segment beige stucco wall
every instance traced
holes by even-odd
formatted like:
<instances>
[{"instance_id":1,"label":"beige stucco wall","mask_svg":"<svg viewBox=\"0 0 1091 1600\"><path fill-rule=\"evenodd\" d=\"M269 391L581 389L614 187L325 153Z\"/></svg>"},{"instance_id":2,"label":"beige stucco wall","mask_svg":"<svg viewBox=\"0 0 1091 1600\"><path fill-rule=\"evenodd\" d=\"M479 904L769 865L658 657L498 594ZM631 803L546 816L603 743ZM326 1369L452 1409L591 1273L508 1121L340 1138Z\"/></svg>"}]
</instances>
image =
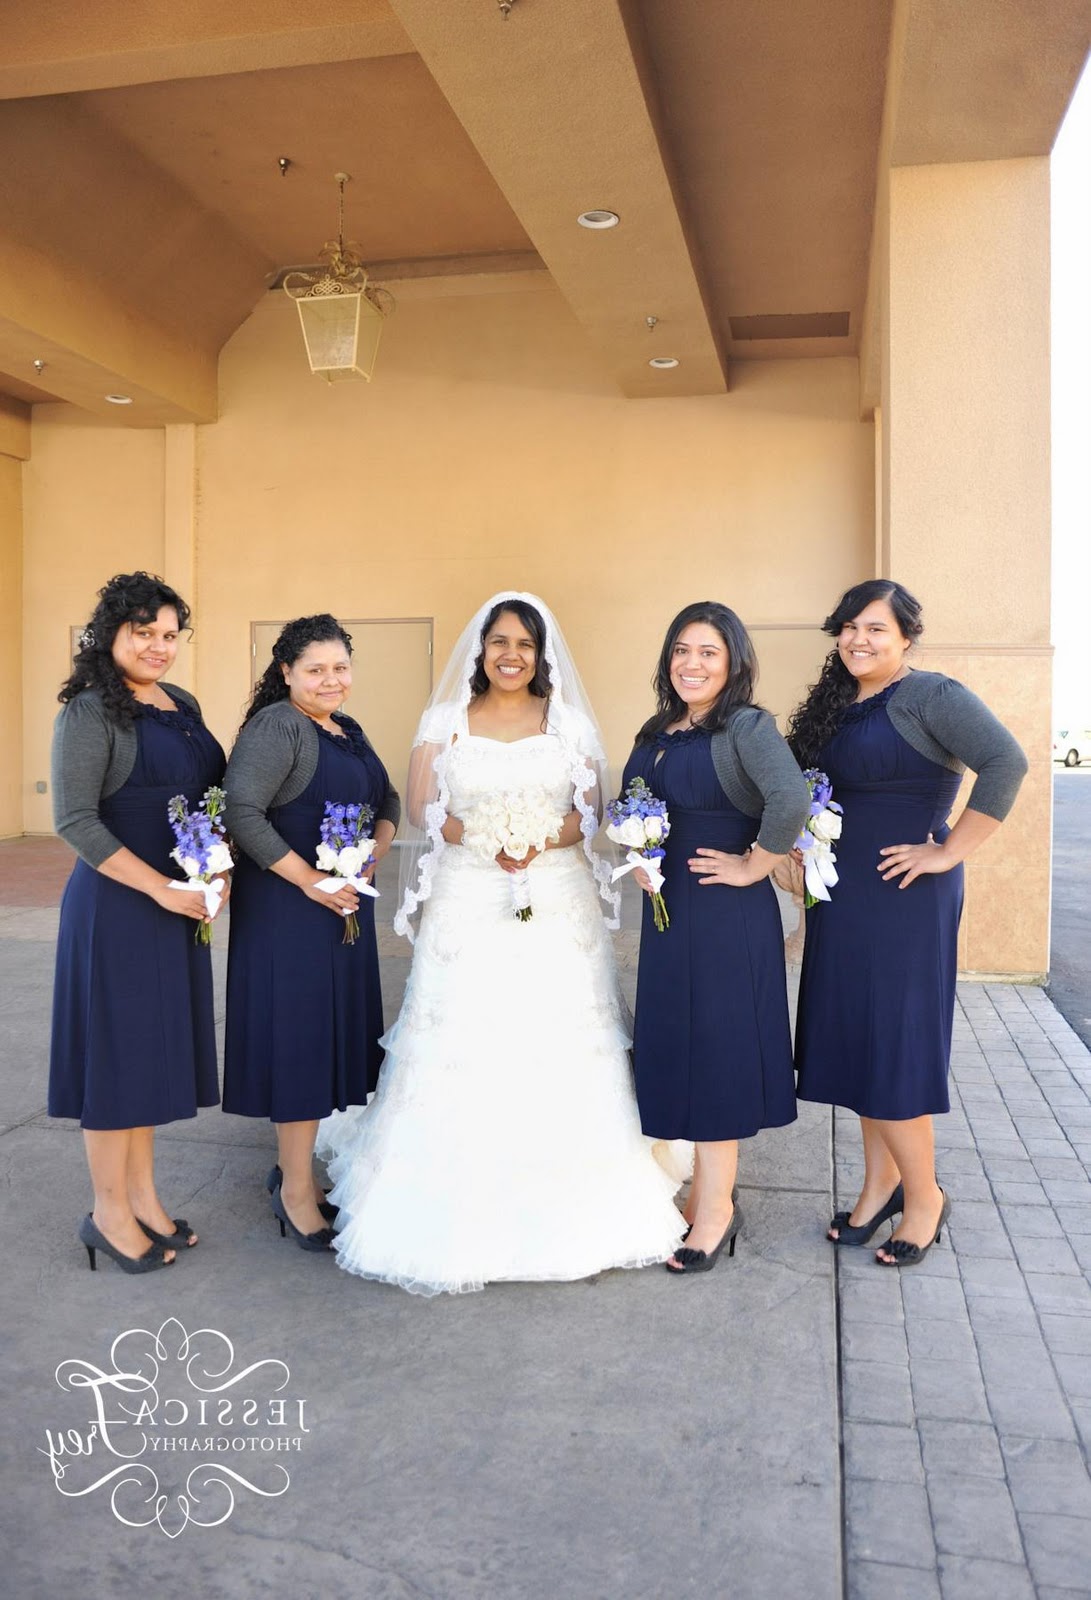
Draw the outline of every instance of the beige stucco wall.
<instances>
[{"instance_id":1,"label":"beige stucco wall","mask_svg":"<svg viewBox=\"0 0 1091 1600\"><path fill-rule=\"evenodd\" d=\"M25 674L23 692L24 829L31 833L51 830L51 796L34 793L35 781L48 780L50 735L57 708L56 693L68 671L70 627L84 623L92 610L97 589L115 572L140 568L160 570L163 558L163 431L132 430L99 422L86 413L64 404L34 407L31 458L23 465L24 551L24 613L27 635L41 640L32 671Z\"/></svg>"},{"instance_id":2,"label":"beige stucco wall","mask_svg":"<svg viewBox=\"0 0 1091 1600\"><path fill-rule=\"evenodd\" d=\"M25 479L25 617L47 628L50 667L24 684L24 828L49 830L50 800L33 794L34 779L46 776L56 687L65 671L69 626L85 619L96 587L112 572L141 564L163 572L193 599L197 633L176 678L197 688L212 728L229 744L250 684L249 624L327 608L347 618L433 616L440 663L469 613L491 592L507 585L542 592L564 624L617 764L650 706L649 678L666 621L689 599L722 597L753 627L762 665L761 698L783 715L816 669L826 644L814 627L846 585L874 572L877 552L925 601L929 649L920 664L942 666L976 687L1030 746L1037 766L1017 823L1033 844L1033 892L1014 893L1000 842L973 863L962 961L981 970L1042 971L1048 902L1048 713L1039 702L1035 663L1048 650L1048 553L1004 507L1015 492L1037 496L1037 468L990 488L983 452L993 447L984 401L1004 378L994 367L982 389L973 356L997 337L969 314L975 263L963 264L941 173L894 182L895 246L888 379L880 432L859 420L857 363L851 359L734 364L729 396L657 401L627 401L604 379L580 329L545 274L405 283L371 384L325 385L307 372L293 306L268 295L221 353L219 421L160 432L111 427L64 406L36 407ZM955 299L949 318L980 328L976 343L946 360L941 338L953 333L934 301L938 280ZM1044 430L1035 394L1000 406L1012 429ZM1038 383L1039 329L1031 318L1022 360ZM930 280L921 257L947 247L951 271ZM398 780L406 752L383 752ZM948 501L924 480L943 472ZM999 550L1000 574L980 577ZM930 404L928 372L943 380ZM1022 651L1015 673L1002 650Z\"/></svg>"},{"instance_id":3,"label":"beige stucco wall","mask_svg":"<svg viewBox=\"0 0 1091 1600\"><path fill-rule=\"evenodd\" d=\"M26 466L26 615L50 618L50 670L27 682L25 696L26 830L49 830L50 801L33 793L34 779L46 776L56 685L66 670L69 626L86 618L95 590L111 572L141 564L160 571L190 594L198 624L190 658L174 675L197 689L214 730L229 743L249 687L249 623L325 608L353 617L433 616L439 662L480 600L505 585L539 591L556 610L569 634L616 762L651 706L648 683L665 624L680 604L709 595L728 600L756 630L765 700L780 713L787 711L821 655L822 640L806 628L871 561L872 430L857 417L855 361L738 363L730 396L658 402L626 401L602 375L584 336L544 273L404 285L373 384L325 385L306 369L294 309L284 297L269 295L226 347L221 360L221 418L211 426L143 432L108 426L64 405L34 408L32 460ZM398 774L406 752L384 752Z\"/></svg>"},{"instance_id":4,"label":"beige stucco wall","mask_svg":"<svg viewBox=\"0 0 1091 1600\"><path fill-rule=\"evenodd\" d=\"M730 396L633 402L618 395L548 277L527 273L504 281L451 280L402 286L372 384L326 386L307 373L293 307L270 295L222 352L220 422L197 430L198 682L209 714L221 730L231 730L247 687L247 622L329 607L346 616L435 616L437 661L442 662L466 618L488 594L507 585L542 593L570 636L614 759L624 758L630 733L649 711L648 683L664 627L675 610L696 597L722 597L751 624L802 623L822 616L832 596L871 564L873 470L870 427L858 420L856 362L736 363ZM782 711L822 651L818 637L758 630L765 694Z\"/></svg>"},{"instance_id":5,"label":"beige stucco wall","mask_svg":"<svg viewBox=\"0 0 1091 1600\"><path fill-rule=\"evenodd\" d=\"M1040 975L1048 969L1052 773L1051 751L1049 297L1049 167L1043 158L897 168L890 173L888 262L879 502L884 570L908 585L925 603L926 636L920 665L948 672L978 692L1018 737L1030 759L1031 771L1004 829L967 863L967 908L961 932L960 962L967 970Z\"/></svg>"},{"instance_id":6,"label":"beige stucco wall","mask_svg":"<svg viewBox=\"0 0 1091 1600\"><path fill-rule=\"evenodd\" d=\"M0 838L23 832L24 797L20 755L22 744L23 615L22 582L22 516L21 461L0 453L0 682L4 686L0 699L0 750L6 753L0 764Z\"/></svg>"}]
</instances>

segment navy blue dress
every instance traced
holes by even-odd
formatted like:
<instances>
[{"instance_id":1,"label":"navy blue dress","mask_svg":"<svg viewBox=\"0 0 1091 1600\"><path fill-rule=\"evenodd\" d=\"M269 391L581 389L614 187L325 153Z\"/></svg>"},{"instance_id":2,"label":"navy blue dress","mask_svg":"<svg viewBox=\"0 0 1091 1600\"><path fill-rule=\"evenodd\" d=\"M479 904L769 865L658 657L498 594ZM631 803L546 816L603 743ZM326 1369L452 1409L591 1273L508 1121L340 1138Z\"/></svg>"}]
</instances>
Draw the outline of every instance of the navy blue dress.
<instances>
[{"instance_id":1,"label":"navy blue dress","mask_svg":"<svg viewBox=\"0 0 1091 1600\"><path fill-rule=\"evenodd\" d=\"M878 870L881 846L923 842L930 832L938 844L948 835L947 820L961 777L919 754L896 731L886 709L898 683L880 693L848 707L817 763L831 778L834 799L844 807L843 833L835 848L838 879L830 898L808 911L796 1040L800 1098L843 1106L871 1119L900 1120L949 1110L948 1077L957 966L957 938L963 898L962 864L945 873L919 877L903 891L898 877L885 882Z\"/></svg>"},{"instance_id":2,"label":"navy blue dress","mask_svg":"<svg viewBox=\"0 0 1091 1600\"><path fill-rule=\"evenodd\" d=\"M56 960L48 1103L50 1116L78 1118L85 1129L110 1130L159 1125L195 1116L198 1107L215 1105L219 1100L210 952L194 940L196 921L164 910L145 894L109 879L81 859L76 863L62 898ZM181 705L174 713L143 705L136 715L137 756L130 776L121 788L99 804L99 817L120 843L157 870L180 882L184 876L169 857L176 842L168 818L169 799L181 792L193 810L209 786L221 783L226 763L222 749L195 712Z\"/></svg>"},{"instance_id":3,"label":"navy blue dress","mask_svg":"<svg viewBox=\"0 0 1091 1600\"><path fill-rule=\"evenodd\" d=\"M223 1111L281 1122L312 1121L363 1103L376 1086L381 1062L382 1006L373 899L361 895L358 912L359 936L353 945L343 943L343 921L273 872L262 870L244 854L235 870L231 905ZM320 750L315 774L299 798L267 812L270 823L295 852L313 865L325 803L363 802L379 810L390 788L386 770L356 723L345 714L335 714L346 737L335 736L316 724Z\"/></svg>"},{"instance_id":4,"label":"navy blue dress","mask_svg":"<svg viewBox=\"0 0 1091 1600\"><path fill-rule=\"evenodd\" d=\"M670 829L662 871L670 928L656 932L650 900L644 902L634 1032L634 1073L643 1132L655 1138L715 1141L750 1137L763 1128L791 1123L796 1113L781 920L775 893L768 879L745 888L700 884L686 863L699 846L742 854L757 837L761 822L740 812L724 794L713 765L709 733L689 728L636 747L625 769L623 786L639 775L668 806Z\"/></svg>"}]
</instances>

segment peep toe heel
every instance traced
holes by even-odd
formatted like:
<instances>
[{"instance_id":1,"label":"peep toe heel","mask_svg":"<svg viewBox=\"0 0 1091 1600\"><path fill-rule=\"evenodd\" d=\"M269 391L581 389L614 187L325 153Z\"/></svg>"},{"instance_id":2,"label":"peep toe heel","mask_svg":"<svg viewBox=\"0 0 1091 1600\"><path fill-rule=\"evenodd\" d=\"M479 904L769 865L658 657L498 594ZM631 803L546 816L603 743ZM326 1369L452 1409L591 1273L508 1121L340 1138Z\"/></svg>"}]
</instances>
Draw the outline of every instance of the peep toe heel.
<instances>
[{"instance_id":1,"label":"peep toe heel","mask_svg":"<svg viewBox=\"0 0 1091 1600\"><path fill-rule=\"evenodd\" d=\"M266 1178L266 1189L271 1196L282 1183L283 1177L282 1170L279 1164L275 1164L270 1170ZM333 1222L339 1214L339 1208L326 1201L317 1201L317 1205L320 1213L327 1222Z\"/></svg>"},{"instance_id":2,"label":"peep toe heel","mask_svg":"<svg viewBox=\"0 0 1091 1600\"><path fill-rule=\"evenodd\" d=\"M674 1259L679 1265L671 1266L669 1261L664 1264L667 1271L676 1276L699 1272L706 1272L712 1269L726 1246L729 1259L734 1257L737 1238L741 1229L742 1219L740 1208L736 1205L731 1222L716 1246L708 1252L683 1246L674 1250Z\"/></svg>"},{"instance_id":3,"label":"peep toe heel","mask_svg":"<svg viewBox=\"0 0 1091 1600\"><path fill-rule=\"evenodd\" d=\"M891 1267L905 1267L919 1264L933 1244L940 1244L943 1227L949 1217L950 1209L950 1201L946 1193L941 1189L942 1201L941 1212L932 1237L922 1246L908 1240L891 1238L886 1244L879 1246L880 1250L895 1258L890 1261L884 1260L881 1254L876 1254L876 1262L882 1266Z\"/></svg>"},{"instance_id":4,"label":"peep toe heel","mask_svg":"<svg viewBox=\"0 0 1091 1600\"><path fill-rule=\"evenodd\" d=\"M145 1273L174 1264L174 1258L168 1261L166 1257L166 1246L162 1243L152 1242L144 1254L136 1258L128 1256L110 1243L94 1223L93 1216L89 1212L79 1224L78 1237L87 1250L90 1271L96 1271L96 1252L101 1252L116 1262L123 1272L132 1275Z\"/></svg>"},{"instance_id":5,"label":"peep toe heel","mask_svg":"<svg viewBox=\"0 0 1091 1600\"><path fill-rule=\"evenodd\" d=\"M157 1232L137 1217L138 1224L147 1237L157 1244L172 1249L193 1247L198 1241L195 1230L191 1228L185 1218L172 1218L175 1232L168 1235Z\"/></svg>"},{"instance_id":6,"label":"peep toe heel","mask_svg":"<svg viewBox=\"0 0 1091 1600\"><path fill-rule=\"evenodd\" d=\"M838 1228L838 1238L833 1238L827 1233L830 1242L837 1245L858 1246L866 1244L881 1224L895 1215L901 1213L904 1207L904 1195L903 1186L900 1182L885 1205L868 1222L853 1226L850 1222L851 1211L839 1211L832 1218L828 1228Z\"/></svg>"},{"instance_id":7,"label":"peep toe heel","mask_svg":"<svg viewBox=\"0 0 1091 1600\"><path fill-rule=\"evenodd\" d=\"M281 1238L287 1237L289 1232L297 1245L301 1248L310 1251L326 1251L331 1248L334 1236L333 1229L328 1227L307 1234L298 1229L288 1216L283 1200L281 1188L277 1186L272 1195L272 1211L280 1226Z\"/></svg>"}]
</instances>

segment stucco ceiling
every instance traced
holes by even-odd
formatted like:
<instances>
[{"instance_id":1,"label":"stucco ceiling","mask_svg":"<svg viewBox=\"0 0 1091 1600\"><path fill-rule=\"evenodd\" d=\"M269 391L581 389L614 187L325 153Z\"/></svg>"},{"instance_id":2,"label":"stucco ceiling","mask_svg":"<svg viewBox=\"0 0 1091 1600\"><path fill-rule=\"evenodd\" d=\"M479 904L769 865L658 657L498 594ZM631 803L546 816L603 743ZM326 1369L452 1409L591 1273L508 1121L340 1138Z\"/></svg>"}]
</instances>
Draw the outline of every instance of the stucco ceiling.
<instances>
[{"instance_id":1,"label":"stucco ceiling","mask_svg":"<svg viewBox=\"0 0 1091 1600\"><path fill-rule=\"evenodd\" d=\"M549 271L625 394L705 394L727 389L730 359L854 353L860 348L880 152L892 162L967 159L1047 150L1087 50L1091 0L1051 0L1049 27L1032 29L1018 0L791 0L516 0L506 22L492 0L325 0L319 20L291 0L121 0L89 7L81 0L56 0L48 7L16 7L0 38L0 134L8 154L0 176L0 390L28 403L48 393L109 413L102 395L118 387L135 396L125 421L140 424L214 415L216 354L283 266L311 261L336 228L335 170L349 171L345 230L382 277L533 267ZM618 211L621 226L597 236L575 226L576 213L592 206ZM679 357L672 373L649 372L650 352Z\"/></svg>"},{"instance_id":2,"label":"stucco ceiling","mask_svg":"<svg viewBox=\"0 0 1091 1600\"><path fill-rule=\"evenodd\" d=\"M272 266L313 261L321 244L336 231L336 171L352 174L346 193L346 235L359 242L367 261L420 259L531 249L529 238L418 55L406 55L134 86L77 95L70 98L191 192L198 206L218 214ZM277 160L283 154L292 162L282 177Z\"/></svg>"}]
</instances>

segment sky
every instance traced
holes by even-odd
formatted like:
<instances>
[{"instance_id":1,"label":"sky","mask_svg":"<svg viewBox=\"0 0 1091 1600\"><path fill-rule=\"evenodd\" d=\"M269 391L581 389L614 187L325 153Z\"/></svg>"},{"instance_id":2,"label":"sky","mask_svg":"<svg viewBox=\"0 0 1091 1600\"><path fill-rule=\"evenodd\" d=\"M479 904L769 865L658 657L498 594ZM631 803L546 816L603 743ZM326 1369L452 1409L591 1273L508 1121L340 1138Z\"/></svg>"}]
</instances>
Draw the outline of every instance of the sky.
<instances>
[{"instance_id":1,"label":"sky","mask_svg":"<svg viewBox=\"0 0 1091 1600\"><path fill-rule=\"evenodd\" d=\"M1052 211L1052 416L1054 725L1078 722L1091 730L1091 64L1087 66L1053 150L1051 169Z\"/></svg>"}]
</instances>

